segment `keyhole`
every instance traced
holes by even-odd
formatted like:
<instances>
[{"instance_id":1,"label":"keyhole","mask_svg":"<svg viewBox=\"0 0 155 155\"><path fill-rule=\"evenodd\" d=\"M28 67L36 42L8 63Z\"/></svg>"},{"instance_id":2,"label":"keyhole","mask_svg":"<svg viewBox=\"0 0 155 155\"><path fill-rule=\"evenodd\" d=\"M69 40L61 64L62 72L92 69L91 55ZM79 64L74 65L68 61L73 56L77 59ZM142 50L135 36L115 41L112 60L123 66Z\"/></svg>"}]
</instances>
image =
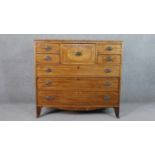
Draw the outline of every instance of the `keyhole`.
<instances>
[{"instance_id":1,"label":"keyhole","mask_svg":"<svg viewBox=\"0 0 155 155\"><path fill-rule=\"evenodd\" d=\"M77 69L80 69L80 66L77 66Z\"/></svg>"}]
</instances>

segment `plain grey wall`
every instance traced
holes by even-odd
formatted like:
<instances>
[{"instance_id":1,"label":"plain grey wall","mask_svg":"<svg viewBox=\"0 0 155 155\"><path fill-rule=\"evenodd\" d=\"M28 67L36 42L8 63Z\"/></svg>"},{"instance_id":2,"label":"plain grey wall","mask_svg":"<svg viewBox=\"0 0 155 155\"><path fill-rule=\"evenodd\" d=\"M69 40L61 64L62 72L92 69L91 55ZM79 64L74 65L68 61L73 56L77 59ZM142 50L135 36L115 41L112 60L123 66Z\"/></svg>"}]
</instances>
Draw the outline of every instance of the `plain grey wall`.
<instances>
[{"instance_id":1,"label":"plain grey wall","mask_svg":"<svg viewBox=\"0 0 155 155\"><path fill-rule=\"evenodd\" d=\"M122 94L122 102L150 102L155 101L155 35L94 35L87 35L83 34L79 35L74 34L74 35L67 34L61 35L26 35L0 35L0 103L5 102L11 102L12 104L16 102L21 102L34 103L34 62L33 39L48 39L46 38L54 39L89 39L98 40L102 39L115 40L124 40L123 67Z\"/></svg>"}]
</instances>

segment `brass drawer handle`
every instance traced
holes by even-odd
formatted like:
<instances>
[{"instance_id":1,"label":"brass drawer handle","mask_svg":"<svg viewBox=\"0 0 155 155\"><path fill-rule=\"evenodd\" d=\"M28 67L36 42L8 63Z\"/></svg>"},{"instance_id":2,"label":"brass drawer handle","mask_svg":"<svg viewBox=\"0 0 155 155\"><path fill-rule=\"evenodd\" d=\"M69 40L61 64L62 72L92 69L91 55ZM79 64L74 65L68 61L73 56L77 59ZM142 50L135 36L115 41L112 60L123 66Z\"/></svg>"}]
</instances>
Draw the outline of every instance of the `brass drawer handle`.
<instances>
[{"instance_id":1,"label":"brass drawer handle","mask_svg":"<svg viewBox=\"0 0 155 155\"><path fill-rule=\"evenodd\" d=\"M111 83L109 82L105 82L104 85L106 87L110 87L111 85Z\"/></svg>"},{"instance_id":2,"label":"brass drawer handle","mask_svg":"<svg viewBox=\"0 0 155 155\"><path fill-rule=\"evenodd\" d=\"M52 49L52 47L51 46L47 46L43 48L47 51L53 50Z\"/></svg>"},{"instance_id":3,"label":"brass drawer handle","mask_svg":"<svg viewBox=\"0 0 155 155\"><path fill-rule=\"evenodd\" d=\"M103 97L104 102L105 101L109 101L111 98L111 97L107 95Z\"/></svg>"},{"instance_id":4,"label":"brass drawer handle","mask_svg":"<svg viewBox=\"0 0 155 155\"><path fill-rule=\"evenodd\" d=\"M46 61L51 61L53 59L49 56L47 56L43 59Z\"/></svg>"},{"instance_id":5,"label":"brass drawer handle","mask_svg":"<svg viewBox=\"0 0 155 155\"><path fill-rule=\"evenodd\" d=\"M48 73L52 72L52 69L48 68L46 70L47 74Z\"/></svg>"},{"instance_id":6,"label":"brass drawer handle","mask_svg":"<svg viewBox=\"0 0 155 155\"><path fill-rule=\"evenodd\" d=\"M45 85L47 86L51 86L52 85L52 81L48 80L50 81L45 81Z\"/></svg>"},{"instance_id":7,"label":"brass drawer handle","mask_svg":"<svg viewBox=\"0 0 155 155\"><path fill-rule=\"evenodd\" d=\"M109 62L111 62L113 60L111 56L107 56L105 60Z\"/></svg>"},{"instance_id":8,"label":"brass drawer handle","mask_svg":"<svg viewBox=\"0 0 155 155\"><path fill-rule=\"evenodd\" d=\"M54 99L54 96L45 96L44 98L49 101Z\"/></svg>"},{"instance_id":9,"label":"brass drawer handle","mask_svg":"<svg viewBox=\"0 0 155 155\"><path fill-rule=\"evenodd\" d=\"M110 46L109 46L105 49L108 51L112 51L114 49Z\"/></svg>"},{"instance_id":10,"label":"brass drawer handle","mask_svg":"<svg viewBox=\"0 0 155 155\"><path fill-rule=\"evenodd\" d=\"M82 56L82 52L78 51L73 53L75 54L73 55L78 56Z\"/></svg>"},{"instance_id":11,"label":"brass drawer handle","mask_svg":"<svg viewBox=\"0 0 155 155\"><path fill-rule=\"evenodd\" d=\"M112 69L108 68L103 70L105 71L103 72L107 73L111 73L112 71Z\"/></svg>"}]
</instances>

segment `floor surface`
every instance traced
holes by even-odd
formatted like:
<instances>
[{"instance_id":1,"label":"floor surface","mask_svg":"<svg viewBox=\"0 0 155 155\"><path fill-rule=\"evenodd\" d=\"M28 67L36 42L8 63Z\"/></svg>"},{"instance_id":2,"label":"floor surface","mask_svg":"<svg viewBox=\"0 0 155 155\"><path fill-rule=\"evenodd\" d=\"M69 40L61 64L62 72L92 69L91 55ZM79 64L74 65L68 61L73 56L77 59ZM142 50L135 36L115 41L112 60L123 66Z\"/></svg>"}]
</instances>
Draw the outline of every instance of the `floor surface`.
<instances>
[{"instance_id":1,"label":"floor surface","mask_svg":"<svg viewBox=\"0 0 155 155\"><path fill-rule=\"evenodd\" d=\"M152 103L121 103L120 115L120 119L116 119L113 109L109 109L93 111L89 112L77 112L65 111L49 109L43 109L42 111L42 115L40 118L36 118L35 115L35 105L31 103L9 103L1 103L0 106L0 121L155 121L155 102L150 102Z\"/></svg>"}]
</instances>

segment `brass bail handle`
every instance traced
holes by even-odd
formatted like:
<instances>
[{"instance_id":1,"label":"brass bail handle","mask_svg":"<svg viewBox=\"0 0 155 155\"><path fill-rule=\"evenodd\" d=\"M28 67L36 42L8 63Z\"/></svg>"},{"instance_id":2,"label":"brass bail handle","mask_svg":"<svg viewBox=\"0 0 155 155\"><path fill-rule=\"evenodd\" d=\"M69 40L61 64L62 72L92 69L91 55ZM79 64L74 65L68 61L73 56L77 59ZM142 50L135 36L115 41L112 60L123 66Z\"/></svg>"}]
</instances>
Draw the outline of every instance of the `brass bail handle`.
<instances>
[{"instance_id":1,"label":"brass bail handle","mask_svg":"<svg viewBox=\"0 0 155 155\"><path fill-rule=\"evenodd\" d=\"M104 85L106 87L110 87L111 85L111 83L109 82L105 82Z\"/></svg>"},{"instance_id":2,"label":"brass bail handle","mask_svg":"<svg viewBox=\"0 0 155 155\"><path fill-rule=\"evenodd\" d=\"M108 56L108 58L107 56L105 60L111 62L113 60L111 56Z\"/></svg>"},{"instance_id":3,"label":"brass bail handle","mask_svg":"<svg viewBox=\"0 0 155 155\"><path fill-rule=\"evenodd\" d=\"M52 72L52 69L51 68L47 68L46 71L48 73Z\"/></svg>"},{"instance_id":4,"label":"brass bail handle","mask_svg":"<svg viewBox=\"0 0 155 155\"><path fill-rule=\"evenodd\" d=\"M49 101L54 99L54 96L45 96L44 98Z\"/></svg>"},{"instance_id":5,"label":"brass bail handle","mask_svg":"<svg viewBox=\"0 0 155 155\"><path fill-rule=\"evenodd\" d=\"M44 47L45 50L48 51L52 50L52 47L47 45L47 46Z\"/></svg>"},{"instance_id":6,"label":"brass bail handle","mask_svg":"<svg viewBox=\"0 0 155 155\"><path fill-rule=\"evenodd\" d=\"M48 80L49 81L45 81L45 85L48 86L52 85L52 81Z\"/></svg>"},{"instance_id":7,"label":"brass bail handle","mask_svg":"<svg viewBox=\"0 0 155 155\"><path fill-rule=\"evenodd\" d=\"M114 49L110 46L109 46L105 49L108 51L112 51Z\"/></svg>"},{"instance_id":8,"label":"brass bail handle","mask_svg":"<svg viewBox=\"0 0 155 155\"><path fill-rule=\"evenodd\" d=\"M103 97L104 101L108 101L112 98L110 96L106 95L104 96Z\"/></svg>"},{"instance_id":9,"label":"brass bail handle","mask_svg":"<svg viewBox=\"0 0 155 155\"><path fill-rule=\"evenodd\" d=\"M111 73L113 71L109 68L107 68L103 71L106 73Z\"/></svg>"},{"instance_id":10,"label":"brass bail handle","mask_svg":"<svg viewBox=\"0 0 155 155\"><path fill-rule=\"evenodd\" d=\"M46 61L51 61L53 59L49 56L47 56L43 59Z\"/></svg>"},{"instance_id":11,"label":"brass bail handle","mask_svg":"<svg viewBox=\"0 0 155 155\"><path fill-rule=\"evenodd\" d=\"M78 56L82 56L82 52L81 51L77 51L73 53L75 54L73 55Z\"/></svg>"}]
</instances>

